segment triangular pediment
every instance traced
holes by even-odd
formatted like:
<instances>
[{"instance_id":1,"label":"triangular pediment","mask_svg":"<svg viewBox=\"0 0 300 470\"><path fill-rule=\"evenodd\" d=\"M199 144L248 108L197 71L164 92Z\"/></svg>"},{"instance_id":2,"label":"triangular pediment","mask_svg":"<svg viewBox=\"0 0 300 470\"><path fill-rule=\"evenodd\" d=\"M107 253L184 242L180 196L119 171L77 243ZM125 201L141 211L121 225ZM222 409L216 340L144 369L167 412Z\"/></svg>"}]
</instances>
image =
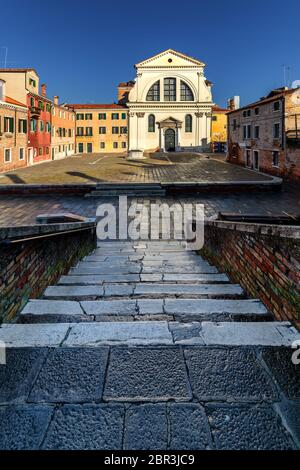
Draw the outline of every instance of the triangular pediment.
<instances>
[{"instance_id":1,"label":"triangular pediment","mask_svg":"<svg viewBox=\"0 0 300 470\"><path fill-rule=\"evenodd\" d=\"M189 67L193 66L204 67L205 65L204 63L196 59L176 51L172 49L168 49L137 64L136 63L136 67L177 67L175 66L182 67Z\"/></svg>"}]
</instances>

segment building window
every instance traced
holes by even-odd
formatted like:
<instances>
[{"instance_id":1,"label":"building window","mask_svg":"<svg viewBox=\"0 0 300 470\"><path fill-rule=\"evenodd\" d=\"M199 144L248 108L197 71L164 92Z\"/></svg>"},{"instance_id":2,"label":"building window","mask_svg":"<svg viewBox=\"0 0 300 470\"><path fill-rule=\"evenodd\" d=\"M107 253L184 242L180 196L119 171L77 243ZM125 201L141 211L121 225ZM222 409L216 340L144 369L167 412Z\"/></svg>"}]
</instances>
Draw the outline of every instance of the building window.
<instances>
[{"instance_id":1,"label":"building window","mask_svg":"<svg viewBox=\"0 0 300 470\"><path fill-rule=\"evenodd\" d=\"M190 132L188 133L192 132L192 116L189 114L185 116L185 132Z\"/></svg>"},{"instance_id":2,"label":"building window","mask_svg":"<svg viewBox=\"0 0 300 470\"><path fill-rule=\"evenodd\" d=\"M112 113L112 120L118 120L119 118L119 113Z\"/></svg>"},{"instance_id":3,"label":"building window","mask_svg":"<svg viewBox=\"0 0 300 470\"><path fill-rule=\"evenodd\" d=\"M273 151L272 154L272 166L275 167L279 167L279 151Z\"/></svg>"},{"instance_id":4,"label":"building window","mask_svg":"<svg viewBox=\"0 0 300 470\"><path fill-rule=\"evenodd\" d=\"M12 149L10 148L5 148L4 151L4 162L6 163L10 163L12 160Z\"/></svg>"},{"instance_id":5,"label":"building window","mask_svg":"<svg viewBox=\"0 0 300 470\"><path fill-rule=\"evenodd\" d=\"M254 109L255 115L259 115L260 111L259 107L257 107Z\"/></svg>"},{"instance_id":6,"label":"building window","mask_svg":"<svg viewBox=\"0 0 300 470\"><path fill-rule=\"evenodd\" d=\"M251 117L251 110L249 110L251 109L247 110L247 117Z\"/></svg>"},{"instance_id":7,"label":"building window","mask_svg":"<svg viewBox=\"0 0 300 470\"><path fill-rule=\"evenodd\" d=\"M247 139L251 139L252 135L252 127L251 125L247 125Z\"/></svg>"},{"instance_id":8,"label":"building window","mask_svg":"<svg viewBox=\"0 0 300 470\"><path fill-rule=\"evenodd\" d=\"M243 139L245 140L247 137L247 127L245 124L243 127Z\"/></svg>"},{"instance_id":9,"label":"building window","mask_svg":"<svg viewBox=\"0 0 300 470\"><path fill-rule=\"evenodd\" d=\"M119 134L119 127L112 127L112 134Z\"/></svg>"},{"instance_id":10,"label":"building window","mask_svg":"<svg viewBox=\"0 0 300 470\"><path fill-rule=\"evenodd\" d=\"M127 134L127 127L123 126L121 127L120 128L120 133L123 134Z\"/></svg>"},{"instance_id":11,"label":"building window","mask_svg":"<svg viewBox=\"0 0 300 470\"><path fill-rule=\"evenodd\" d=\"M274 112L279 111L280 111L280 101L277 101L273 103L273 108Z\"/></svg>"},{"instance_id":12,"label":"building window","mask_svg":"<svg viewBox=\"0 0 300 470\"><path fill-rule=\"evenodd\" d=\"M250 150L246 150L246 166L250 168L252 166L251 163L251 152Z\"/></svg>"},{"instance_id":13,"label":"building window","mask_svg":"<svg viewBox=\"0 0 300 470\"><path fill-rule=\"evenodd\" d=\"M33 107L35 106L35 101L33 97L31 97L30 100L30 106Z\"/></svg>"},{"instance_id":14,"label":"building window","mask_svg":"<svg viewBox=\"0 0 300 470\"><path fill-rule=\"evenodd\" d=\"M79 136L83 136L84 134L84 129L83 127L79 127L78 126L76 135Z\"/></svg>"},{"instance_id":15,"label":"building window","mask_svg":"<svg viewBox=\"0 0 300 470\"><path fill-rule=\"evenodd\" d=\"M98 115L98 119L101 120L106 120L106 113L99 113Z\"/></svg>"},{"instance_id":16,"label":"building window","mask_svg":"<svg viewBox=\"0 0 300 470\"><path fill-rule=\"evenodd\" d=\"M122 113L122 118L123 120L127 118L127 117L126 113Z\"/></svg>"},{"instance_id":17,"label":"building window","mask_svg":"<svg viewBox=\"0 0 300 470\"><path fill-rule=\"evenodd\" d=\"M23 148L19 148L19 160L24 160L25 156L25 149Z\"/></svg>"},{"instance_id":18,"label":"building window","mask_svg":"<svg viewBox=\"0 0 300 470\"><path fill-rule=\"evenodd\" d=\"M105 147L105 142L100 142L100 149L104 149Z\"/></svg>"},{"instance_id":19,"label":"building window","mask_svg":"<svg viewBox=\"0 0 300 470\"><path fill-rule=\"evenodd\" d=\"M93 147L92 143L87 143L87 153L92 153L93 151Z\"/></svg>"},{"instance_id":20,"label":"building window","mask_svg":"<svg viewBox=\"0 0 300 470\"><path fill-rule=\"evenodd\" d=\"M160 101L160 82L158 81L151 86L148 92L146 97L146 101Z\"/></svg>"},{"instance_id":21,"label":"building window","mask_svg":"<svg viewBox=\"0 0 300 470\"><path fill-rule=\"evenodd\" d=\"M213 115L212 117L212 121L216 122L218 120L216 115Z\"/></svg>"},{"instance_id":22,"label":"building window","mask_svg":"<svg viewBox=\"0 0 300 470\"><path fill-rule=\"evenodd\" d=\"M46 122L46 132L50 133L51 131L51 126L50 122Z\"/></svg>"},{"instance_id":23,"label":"building window","mask_svg":"<svg viewBox=\"0 0 300 470\"><path fill-rule=\"evenodd\" d=\"M126 148L127 146L126 142L122 142L122 148Z\"/></svg>"},{"instance_id":24,"label":"building window","mask_svg":"<svg viewBox=\"0 0 300 470\"><path fill-rule=\"evenodd\" d=\"M39 151L39 156L43 155L43 150L40 146Z\"/></svg>"},{"instance_id":25,"label":"building window","mask_svg":"<svg viewBox=\"0 0 300 470\"><path fill-rule=\"evenodd\" d=\"M176 79L174 78L165 78L164 81L164 100L167 101L176 101Z\"/></svg>"},{"instance_id":26,"label":"building window","mask_svg":"<svg viewBox=\"0 0 300 470\"><path fill-rule=\"evenodd\" d=\"M83 143L79 143L78 146L78 153L83 153L84 150Z\"/></svg>"},{"instance_id":27,"label":"building window","mask_svg":"<svg viewBox=\"0 0 300 470\"><path fill-rule=\"evenodd\" d=\"M34 79L30 78L29 79L29 85L33 87L36 87L36 81Z\"/></svg>"},{"instance_id":28,"label":"building window","mask_svg":"<svg viewBox=\"0 0 300 470\"><path fill-rule=\"evenodd\" d=\"M113 142L113 148L118 148L118 142Z\"/></svg>"},{"instance_id":29,"label":"building window","mask_svg":"<svg viewBox=\"0 0 300 470\"><path fill-rule=\"evenodd\" d=\"M44 130L44 121L40 121L40 132L43 132Z\"/></svg>"},{"instance_id":30,"label":"building window","mask_svg":"<svg viewBox=\"0 0 300 470\"><path fill-rule=\"evenodd\" d=\"M49 154L49 147L46 147L46 154Z\"/></svg>"},{"instance_id":31,"label":"building window","mask_svg":"<svg viewBox=\"0 0 300 470\"><path fill-rule=\"evenodd\" d=\"M18 129L19 133L21 133L26 134L27 132L27 120L23 119L19 119L19 124Z\"/></svg>"},{"instance_id":32,"label":"building window","mask_svg":"<svg viewBox=\"0 0 300 470\"><path fill-rule=\"evenodd\" d=\"M233 130L235 131L237 128L237 120L235 119L233 119Z\"/></svg>"},{"instance_id":33,"label":"building window","mask_svg":"<svg viewBox=\"0 0 300 470\"><path fill-rule=\"evenodd\" d=\"M93 134L93 128L91 127L86 127L86 136L92 136Z\"/></svg>"},{"instance_id":34,"label":"building window","mask_svg":"<svg viewBox=\"0 0 300 470\"><path fill-rule=\"evenodd\" d=\"M280 137L280 123L276 123L275 122L273 131L274 133L274 137L275 139L279 139Z\"/></svg>"},{"instance_id":35,"label":"building window","mask_svg":"<svg viewBox=\"0 0 300 470\"><path fill-rule=\"evenodd\" d=\"M92 120L92 114L90 113L86 113L85 116L85 120Z\"/></svg>"},{"instance_id":36,"label":"building window","mask_svg":"<svg viewBox=\"0 0 300 470\"><path fill-rule=\"evenodd\" d=\"M38 102L38 108L42 110L44 110L45 107L43 102L40 100Z\"/></svg>"},{"instance_id":37,"label":"building window","mask_svg":"<svg viewBox=\"0 0 300 470\"><path fill-rule=\"evenodd\" d=\"M255 139L259 139L260 137L260 126L255 125L257 126L254 127L254 137Z\"/></svg>"},{"instance_id":38,"label":"building window","mask_svg":"<svg viewBox=\"0 0 300 470\"><path fill-rule=\"evenodd\" d=\"M106 127L99 127L99 134L106 134Z\"/></svg>"},{"instance_id":39,"label":"building window","mask_svg":"<svg viewBox=\"0 0 300 470\"><path fill-rule=\"evenodd\" d=\"M77 113L76 116L76 120L84 120L84 114L80 113Z\"/></svg>"},{"instance_id":40,"label":"building window","mask_svg":"<svg viewBox=\"0 0 300 470\"><path fill-rule=\"evenodd\" d=\"M253 153L253 165L255 170L259 170L259 153L256 149Z\"/></svg>"},{"instance_id":41,"label":"building window","mask_svg":"<svg viewBox=\"0 0 300 470\"><path fill-rule=\"evenodd\" d=\"M180 97L181 101L194 101L194 97L192 92L190 88L187 84L182 81L180 83Z\"/></svg>"},{"instance_id":42,"label":"building window","mask_svg":"<svg viewBox=\"0 0 300 470\"><path fill-rule=\"evenodd\" d=\"M243 111L243 117L247 117L247 111L245 111L247 110Z\"/></svg>"},{"instance_id":43,"label":"building window","mask_svg":"<svg viewBox=\"0 0 300 470\"><path fill-rule=\"evenodd\" d=\"M155 116L152 114L150 114L148 118L148 132L155 132Z\"/></svg>"},{"instance_id":44,"label":"building window","mask_svg":"<svg viewBox=\"0 0 300 470\"><path fill-rule=\"evenodd\" d=\"M48 102L46 105L46 110L47 112L51 112L51 106Z\"/></svg>"},{"instance_id":45,"label":"building window","mask_svg":"<svg viewBox=\"0 0 300 470\"><path fill-rule=\"evenodd\" d=\"M11 133L15 132L14 131L14 118L12 117L4 117L4 132Z\"/></svg>"},{"instance_id":46,"label":"building window","mask_svg":"<svg viewBox=\"0 0 300 470\"><path fill-rule=\"evenodd\" d=\"M31 119L30 122L30 131L32 132L36 132L37 128L37 120L35 119Z\"/></svg>"}]
</instances>

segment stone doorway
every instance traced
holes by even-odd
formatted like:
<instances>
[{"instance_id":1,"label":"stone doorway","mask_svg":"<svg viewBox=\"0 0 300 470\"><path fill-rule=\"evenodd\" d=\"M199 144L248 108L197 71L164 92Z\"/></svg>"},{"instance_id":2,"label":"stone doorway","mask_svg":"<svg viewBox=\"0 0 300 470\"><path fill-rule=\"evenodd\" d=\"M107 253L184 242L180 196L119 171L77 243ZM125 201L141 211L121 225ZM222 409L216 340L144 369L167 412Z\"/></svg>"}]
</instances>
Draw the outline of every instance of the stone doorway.
<instances>
[{"instance_id":1,"label":"stone doorway","mask_svg":"<svg viewBox=\"0 0 300 470\"><path fill-rule=\"evenodd\" d=\"M175 138L175 130L170 128L167 128L165 132L165 150L168 151L175 151L175 145L176 147Z\"/></svg>"}]
</instances>

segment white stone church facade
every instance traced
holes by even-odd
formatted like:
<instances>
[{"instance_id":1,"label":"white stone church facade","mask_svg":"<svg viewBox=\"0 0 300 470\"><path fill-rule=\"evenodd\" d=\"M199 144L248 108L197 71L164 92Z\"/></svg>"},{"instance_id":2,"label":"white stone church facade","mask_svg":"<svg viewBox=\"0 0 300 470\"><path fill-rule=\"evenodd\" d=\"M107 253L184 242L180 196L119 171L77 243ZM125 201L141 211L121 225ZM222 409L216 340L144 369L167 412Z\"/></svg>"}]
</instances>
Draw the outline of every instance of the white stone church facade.
<instances>
[{"instance_id":1,"label":"white stone church facade","mask_svg":"<svg viewBox=\"0 0 300 470\"><path fill-rule=\"evenodd\" d=\"M129 109L128 150L130 159L144 158L144 152L160 150L167 151L203 151L208 149L210 143L211 131L212 95L211 88L212 84L206 79L204 74L205 64L195 59L170 49L138 63L135 67L137 72L135 82L129 93L127 105Z\"/></svg>"}]
</instances>

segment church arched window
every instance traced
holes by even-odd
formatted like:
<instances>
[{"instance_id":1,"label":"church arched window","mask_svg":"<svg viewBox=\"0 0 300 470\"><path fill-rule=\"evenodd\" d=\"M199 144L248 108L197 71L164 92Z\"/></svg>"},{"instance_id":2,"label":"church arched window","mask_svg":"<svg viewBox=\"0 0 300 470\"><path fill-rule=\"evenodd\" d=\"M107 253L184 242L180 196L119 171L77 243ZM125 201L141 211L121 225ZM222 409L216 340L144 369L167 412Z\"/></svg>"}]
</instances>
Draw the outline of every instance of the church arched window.
<instances>
[{"instance_id":1,"label":"church arched window","mask_svg":"<svg viewBox=\"0 0 300 470\"><path fill-rule=\"evenodd\" d=\"M185 116L185 132L192 132L192 116L189 114Z\"/></svg>"},{"instance_id":2,"label":"church arched window","mask_svg":"<svg viewBox=\"0 0 300 470\"><path fill-rule=\"evenodd\" d=\"M180 84L180 91L181 101L194 101L194 98L193 93L191 89L185 82L181 81Z\"/></svg>"},{"instance_id":3,"label":"church arched window","mask_svg":"<svg viewBox=\"0 0 300 470\"><path fill-rule=\"evenodd\" d=\"M148 132L155 132L155 116L152 114L150 114L148 118Z\"/></svg>"},{"instance_id":4,"label":"church arched window","mask_svg":"<svg viewBox=\"0 0 300 470\"><path fill-rule=\"evenodd\" d=\"M154 83L149 90L146 97L146 101L160 101L160 82L158 81Z\"/></svg>"}]
</instances>

